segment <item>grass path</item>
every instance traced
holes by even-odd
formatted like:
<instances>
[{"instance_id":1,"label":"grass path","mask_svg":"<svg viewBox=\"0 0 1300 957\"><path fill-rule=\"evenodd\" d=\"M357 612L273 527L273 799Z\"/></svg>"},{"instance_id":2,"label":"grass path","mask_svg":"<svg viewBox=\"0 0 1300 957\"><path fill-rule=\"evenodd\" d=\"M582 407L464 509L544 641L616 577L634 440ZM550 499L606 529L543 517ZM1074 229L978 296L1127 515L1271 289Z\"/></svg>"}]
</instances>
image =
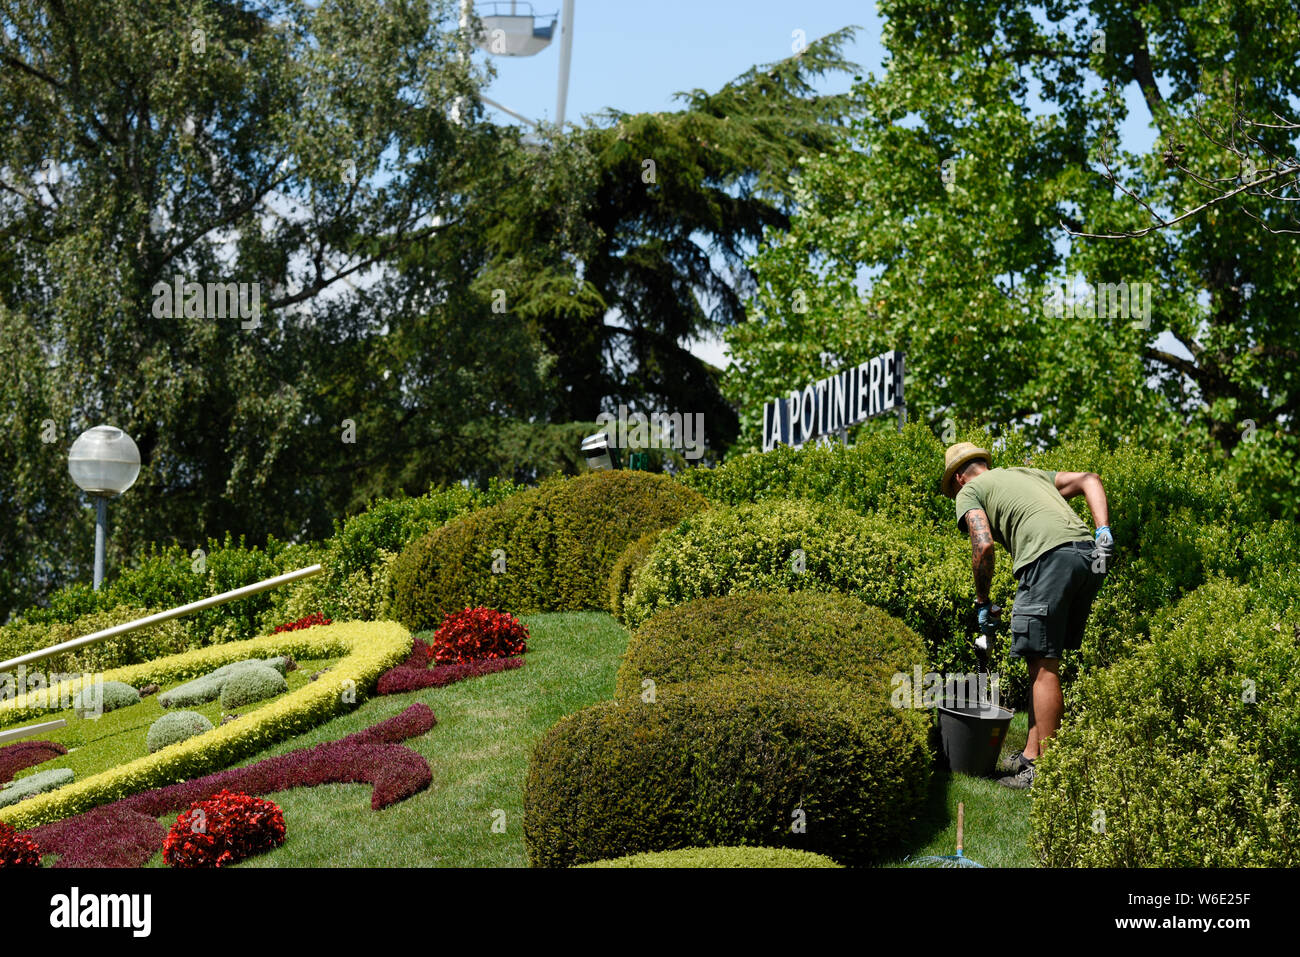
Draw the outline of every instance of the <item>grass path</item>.
<instances>
[{"instance_id":1,"label":"grass path","mask_svg":"<svg viewBox=\"0 0 1300 957\"><path fill-rule=\"evenodd\" d=\"M1037 867L1030 846L1030 792L1007 789L991 780L944 772L934 773L926 805L914 824L908 854L913 857L951 855L955 853L958 801L965 804L964 855L987 867ZM1027 715L1021 710L1013 719L1004 744L1003 758L1024 747L1027 732ZM890 867L907 866L900 859L885 865Z\"/></svg>"},{"instance_id":2,"label":"grass path","mask_svg":"<svg viewBox=\"0 0 1300 957\"><path fill-rule=\"evenodd\" d=\"M439 722L428 734L403 742L427 758L434 778L429 790L379 812L370 809L370 785L339 784L289 790L267 796L283 809L288 830L283 847L242 863L249 867L479 867L528 866L522 838L522 797L528 759L534 742L560 717L612 696L618 663L628 634L610 615L593 612L541 614L523 618L532 635L523 668L432 689L371 699L350 714L335 719L306 734L263 751L246 763L346 736L401 712L418 700L431 706ZM494 821L504 821L504 832L493 832ZM149 866L163 866L159 852ZM169 826L176 816L160 819Z\"/></svg>"}]
</instances>

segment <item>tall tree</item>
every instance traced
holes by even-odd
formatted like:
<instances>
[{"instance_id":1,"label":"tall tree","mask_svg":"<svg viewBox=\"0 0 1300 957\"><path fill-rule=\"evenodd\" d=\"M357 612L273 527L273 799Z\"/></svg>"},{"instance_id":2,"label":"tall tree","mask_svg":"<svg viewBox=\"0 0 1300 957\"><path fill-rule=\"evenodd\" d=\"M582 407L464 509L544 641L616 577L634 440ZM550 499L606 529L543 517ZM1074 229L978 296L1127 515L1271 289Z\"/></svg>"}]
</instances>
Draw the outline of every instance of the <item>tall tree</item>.
<instances>
[{"instance_id":1,"label":"tall tree","mask_svg":"<svg viewBox=\"0 0 1300 957\"><path fill-rule=\"evenodd\" d=\"M570 135L544 137L542 149L523 147L513 190L503 193L497 223L489 238L494 257L486 283L498 285L536 325L552 364L560 420L589 421L623 401L642 410L667 409L703 413L711 447L724 448L737 434L736 412L718 388L719 372L689 352L690 341L745 321L745 301L754 286L745 259L766 229L785 229L792 198L788 177L801 160L833 146L849 103L845 95L819 95L813 85L820 77L854 68L840 52L853 31L847 28L815 42L783 61L749 70L714 93L698 90L680 94L684 108L671 112L631 114L610 110ZM539 173L547 166L565 175Z\"/></svg>"},{"instance_id":2,"label":"tall tree","mask_svg":"<svg viewBox=\"0 0 1300 957\"><path fill-rule=\"evenodd\" d=\"M0 482L0 565L5 568L0 614L36 595L53 574L85 566L87 526L62 460L74 435L105 420L133 434L145 463L139 481L113 510L113 548L121 556L146 540L196 543L229 530L252 539L322 534L359 493L372 488L375 463L401 460L411 444L456 434L462 422L512 400L515 379L494 360L511 345L533 366L534 335L503 322L466 335L465 290L412 285L392 267L403 253L459 229L464 198L499 146L476 101L477 86L451 0L343 0L240 3L209 0L2 0L0 9L0 354L18 380L4 385L3 429L14 440ZM232 316L223 283L244 284L244 311ZM413 362L415 344L442 349L442 361ZM46 418L54 421L58 441L41 442ZM185 295L168 302L178 280Z\"/></svg>"},{"instance_id":3,"label":"tall tree","mask_svg":"<svg viewBox=\"0 0 1300 957\"><path fill-rule=\"evenodd\" d=\"M884 2L887 73L859 84L859 110L850 138L808 164L800 185L800 209L789 235L772 235L757 260L759 320L734 329L728 340L737 359L728 392L744 406L747 443L757 444L762 400L829 366L896 345L908 350L909 407L941 430L948 418L1024 427L1044 439L1063 429L1099 426L1121 441L1177 440L1223 460L1288 515L1300 508L1300 485L1291 473L1300 445L1295 342L1300 332L1300 289L1295 280L1297 236L1260 229L1257 220L1284 222L1289 196L1253 195L1248 213L1225 207L1122 243L1071 234L1130 232L1152 221L1142 202L1168 218L1199 205L1221 184L1243 176L1242 159L1199 135L1206 124L1242 115L1264 124L1289 114L1300 87L1300 12L1280 0L1251 3L1028 3L1021 0L979 0L953 8L922 0ZM1140 151L1117 141L1130 90L1156 135L1153 147ZM1259 133L1272 153L1294 156L1297 130L1282 124ZM1150 297L1122 314L1119 288L1087 301L1102 283ZM1052 288L1068 285L1083 301L1068 309Z\"/></svg>"}]
</instances>

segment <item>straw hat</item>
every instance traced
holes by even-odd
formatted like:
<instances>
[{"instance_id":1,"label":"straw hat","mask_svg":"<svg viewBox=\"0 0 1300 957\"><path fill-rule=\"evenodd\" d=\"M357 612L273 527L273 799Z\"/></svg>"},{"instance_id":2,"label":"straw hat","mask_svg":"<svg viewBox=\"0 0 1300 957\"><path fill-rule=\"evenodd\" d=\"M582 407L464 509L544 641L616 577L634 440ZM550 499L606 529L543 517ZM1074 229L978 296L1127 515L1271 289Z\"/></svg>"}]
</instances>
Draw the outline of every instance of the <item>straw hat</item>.
<instances>
[{"instance_id":1,"label":"straw hat","mask_svg":"<svg viewBox=\"0 0 1300 957\"><path fill-rule=\"evenodd\" d=\"M989 459L989 452L968 442L960 442L949 447L945 454L945 467L941 485L942 493L951 498L955 498L957 490L953 485L953 479L956 472L969 462L976 459Z\"/></svg>"}]
</instances>

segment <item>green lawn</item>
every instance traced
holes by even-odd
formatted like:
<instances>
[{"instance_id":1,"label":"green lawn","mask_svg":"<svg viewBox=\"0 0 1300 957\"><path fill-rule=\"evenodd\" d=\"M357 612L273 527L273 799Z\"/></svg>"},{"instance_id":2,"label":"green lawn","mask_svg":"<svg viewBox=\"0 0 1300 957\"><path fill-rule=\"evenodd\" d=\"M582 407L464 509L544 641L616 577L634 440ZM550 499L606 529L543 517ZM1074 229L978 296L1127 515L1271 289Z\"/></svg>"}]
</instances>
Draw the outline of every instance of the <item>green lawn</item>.
<instances>
[{"instance_id":1,"label":"green lawn","mask_svg":"<svg viewBox=\"0 0 1300 957\"><path fill-rule=\"evenodd\" d=\"M964 855L987 867L1032 867L1037 865L1030 848L1030 792L1007 789L993 780L935 771L926 805L915 823L906 854L914 858L925 856L955 855L958 802L965 803ZM1014 716L1004 744L1003 758L1023 748L1027 733L1027 715L1023 710ZM899 858L885 866L909 866Z\"/></svg>"}]
</instances>

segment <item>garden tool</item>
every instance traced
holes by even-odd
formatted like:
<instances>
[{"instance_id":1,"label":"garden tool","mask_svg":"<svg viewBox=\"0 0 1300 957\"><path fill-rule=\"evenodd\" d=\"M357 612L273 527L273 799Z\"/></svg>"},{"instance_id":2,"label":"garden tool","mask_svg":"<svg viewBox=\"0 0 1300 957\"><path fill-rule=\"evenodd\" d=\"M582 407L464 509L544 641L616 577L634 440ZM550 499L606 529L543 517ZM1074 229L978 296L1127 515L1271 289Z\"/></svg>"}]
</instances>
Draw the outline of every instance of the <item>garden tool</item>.
<instances>
[{"instance_id":1,"label":"garden tool","mask_svg":"<svg viewBox=\"0 0 1300 957\"><path fill-rule=\"evenodd\" d=\"M959 802L956 841L956 855L938 856L924 856L909 862L909 866L918 867L967 867L982 868L984 866L963 855L964 825L964 802Z\"/></svg>"}]
</instances>

